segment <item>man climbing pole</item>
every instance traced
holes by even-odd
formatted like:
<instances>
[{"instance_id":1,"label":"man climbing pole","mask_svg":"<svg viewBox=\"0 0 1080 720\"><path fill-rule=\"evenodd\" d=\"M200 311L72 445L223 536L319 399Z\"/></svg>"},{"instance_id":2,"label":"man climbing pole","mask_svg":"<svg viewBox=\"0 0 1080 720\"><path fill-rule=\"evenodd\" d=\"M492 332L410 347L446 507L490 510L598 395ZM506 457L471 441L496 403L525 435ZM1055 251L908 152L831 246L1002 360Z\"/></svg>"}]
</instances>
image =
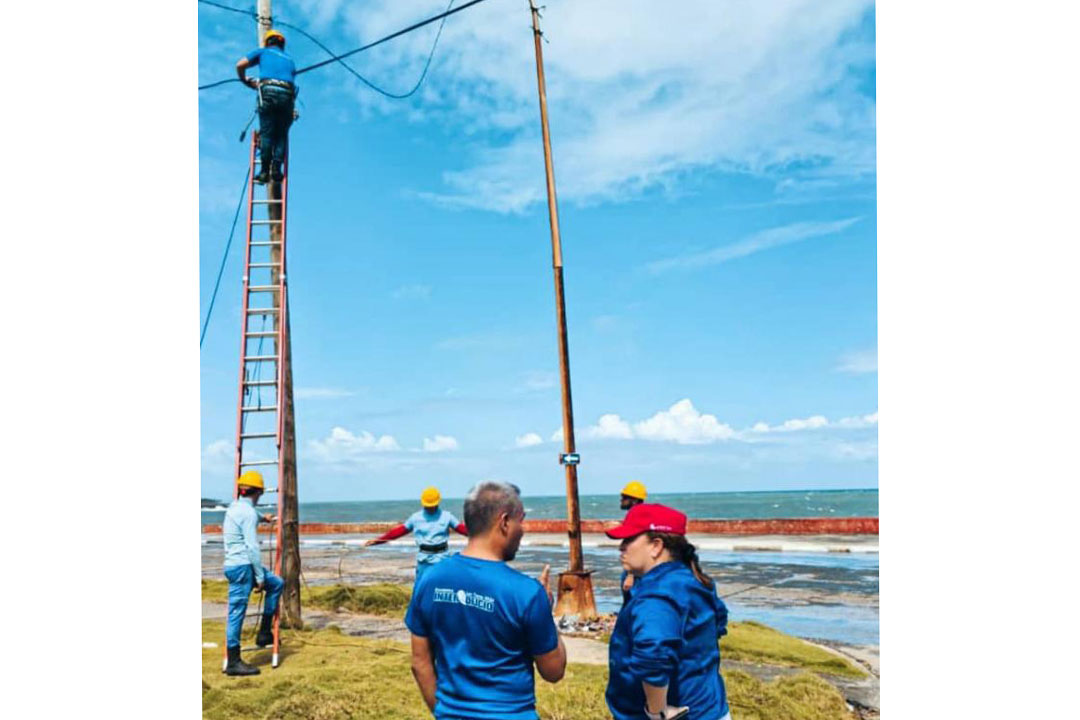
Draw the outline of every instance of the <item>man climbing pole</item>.
<instances>
[{"instance_id":1,"label":"man climbing pole","mask_svg":"<svg viewBox=\"0 0 1080 720\"><path fill-rule=\"evenodd\" d=\"M441 495L436 487L428 487L421 494L422 509L409 517L404 524L400 524L379 537L366 541L365 547L387 542L413 532L418 547L416 577L417 582L425 570L429 569L447 557L449 532L451 528L462 535L469 535L466 526L451 513L440 509Z\"/></svg>"},{"instance_id":2,"label":"man climbing pole","mask_svg":"<svg viewBox=\"0 0 1080 720\"><path fill-rule=\"evenodd\" d=\"M635 480L630 482L621 490L620 501L620 509L628 511L635 506L644 503L647 497L647 492L644 484L639 481ZM630 592L634 583L634 576L623 570L621 580L621 587L623 595L624 604L629 600Z\"/></svg>"},{"instance_id":3,"label":"man climbing pole","mask_svg":"<svg viewBox=\"0 0 1080 720\"><path fill-rule=\"evenodd\" d=\"M258 48L239 60L236 65L237 74L241 81L259 93L258 112L260 123L260 172L255 178L256 182L264 184L272 178L276 183L284 179L284 163L287 152L288 132L296 116L294 105L296 95L295 78L295 64L285 51L285 38L279 31L271 29L265 34L264 47ZM259 66L259 80L246 77L246 70L255 65Z\"/></svg>"},{"instance_id":4,"label":"man climbing pole","mask_svg":"<svg viewBox=\"0 0 1080 720\"><path fill-rule=\"evenodd\" d=\"M265 647L273 645L273 621L284 585L282 579L262 567L256 530L259 519L270 523L274 519L270 515L258 516L255 507L264 490L262 474L256 471L246 471L237 480L237 497L227 509L223 523L224 559L224 573L228 581L228 611L226 644L227 660L225 671L226 675L260 675L259 669L241 661L241 632L250 594L254 588L266 593L260 625L256 638L256 646Z\"/></svg>"}]
</instances>

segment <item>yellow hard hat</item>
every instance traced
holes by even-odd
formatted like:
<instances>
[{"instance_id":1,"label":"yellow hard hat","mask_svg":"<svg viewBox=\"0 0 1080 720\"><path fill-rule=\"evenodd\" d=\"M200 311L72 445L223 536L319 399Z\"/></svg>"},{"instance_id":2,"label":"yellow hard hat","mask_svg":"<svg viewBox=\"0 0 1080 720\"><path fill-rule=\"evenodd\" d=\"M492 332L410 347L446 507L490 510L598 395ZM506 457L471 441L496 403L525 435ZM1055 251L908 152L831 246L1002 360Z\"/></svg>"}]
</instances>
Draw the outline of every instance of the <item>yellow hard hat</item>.
<instances>
[{"instance_id":1,"label":"yellow hard hat","mask_svg":"<svg viewBox=\"0 0 1080 720\"><path fill-rule=\"evenodd\" d=\"M647 492L645 486L639 481L630 481L622 490L620 494L641 500L645 500L647 496Z\"/></svg>"},{"instance_id":2,"label":"yellow hard hat","mask_svg":"<svg viewBox=\"0 0 1080 720\"><path fill-rule=\"evenodd\" d=\"M270 29L266 34L264 38L264 44L269 44L271 39L278 39L283 46L285 43L285 38L283 34L279 31L275 29Z\"/></svg>"},{"instance_id":3,"label":"yellow hard hat","mask_svg":"<svg viewBox=\"0 0 1080 720\"><path fill-rule=\"evenodd\" d=\"M421 503L424 508L429 508L438 506L441 500L441 496L439 490L434 487L428 487L421 492Z\"/></svg>"},{"instance_id":4,"label":"yellow hard hat","mask_svg":"<svg viewBox=\"0 0 1080 720\"><path fill-rule=\"evenodd\" d=\"M264 489L264 483L262 474L260 472L253 470L248 470L240 475L237 481L237 486L246 486L260 489Z\"/></svg>"}]
</instances>

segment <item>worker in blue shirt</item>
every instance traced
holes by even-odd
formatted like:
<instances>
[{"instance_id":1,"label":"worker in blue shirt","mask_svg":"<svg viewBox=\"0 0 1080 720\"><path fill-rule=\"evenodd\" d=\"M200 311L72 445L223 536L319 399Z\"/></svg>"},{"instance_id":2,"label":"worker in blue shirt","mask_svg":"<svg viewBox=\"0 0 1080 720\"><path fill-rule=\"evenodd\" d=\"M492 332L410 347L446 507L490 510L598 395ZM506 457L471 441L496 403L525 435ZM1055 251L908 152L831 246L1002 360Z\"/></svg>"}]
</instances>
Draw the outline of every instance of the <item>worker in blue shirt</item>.
<instances>
[{"instance_id":1,"label":"worker in blue shirt","mask_svg":"<svg viewBox=\"0 0 1080 720\"><path fill-rule=\"evenodd\" d=\"M451 529L463 535L469 535L465 525L451 513L440 509L441 495L436 487L428 487L421 494L422 509L409 517L405 523L396 526L379 537L366 541L365 547L384 543L413 532L418 547L416 573L417 582L424 572L448 556L448 545L449 533Z\"/></svg>"},{"instance_id":2,"label":"worker in blue shirt","mask_svg":"<svg viewBox=\"0 0 1080 720\"><path fill-rule=\"evenodd\" d=\"M284 179L284 163L287 153L288 132L296 116L294 104L296 95L295 76L295 62L285 53L285 38L279 31L272 29L265 34L264 45L237 61L236 68L239 80L259 93L258 111L260 123L260 173L254 178L256 182L264 184L271 178L277 183ZM258 80L246 77L247 68L258 65L260 70Z\"/></svg>"},{"instance_id":3,"label":"worker in blue shirt","mask_svg":"<svg viewBox=\"0 0 1080 720\"><path fill-rule=\"evenodd\" d=\"M623 567L637 578L629 598L620 611L609 644L609 680L605 698L615 720L731 720L724 683L719 671L718 639L727 632L727 608L717 595L714 582L701 570L695 547L686 540L686 515L663 505L642 503L631 508L621 525L606 532L609 537L620 540L620 559Z\"/></svg>"},{"instance_id":4,"label":"worker in blue shirt","mask_svg":"<svg viewBox=\"0 0 1080 720\"><path fill-rule=\"evenodd\" d=\"M225 553L224 573L228 581L228 611L226 644L227 660L225 671L227 675L258 675L260 670L242 661L240 654L241 645L240 638L249 598L253 588L266 593L260 625L256 638L256 646L265 647L273 644L273 622L284 585L282 579L264 568L261 563L256 529L259 518L255 506L264 491L264 482L260 472L249 470L239 477L237 483L237 497L227 509L222 527ZM269 515L263 515L262 519L269 522L274 519Z\"/></svg>"},{"instance_id":5,"label":"worker in blue shirt","mask_svg":"<svg viewBox=\"0 0 1080 720\"><path fill-rule=\"evenodd\" d=\"M411 633L412 670L423 699L437 720L537 720L533 665L546 682L557 683L566 671L566 650L553 620L551 596L546 587L550 568L544 567L539 582L506 565L514 558L522 538L525 513L516 485L489 481L476 484L465 500L464 515L470 538L464 551L435 565L418 580L404 621Z\"/></svg>"}]
</instances>

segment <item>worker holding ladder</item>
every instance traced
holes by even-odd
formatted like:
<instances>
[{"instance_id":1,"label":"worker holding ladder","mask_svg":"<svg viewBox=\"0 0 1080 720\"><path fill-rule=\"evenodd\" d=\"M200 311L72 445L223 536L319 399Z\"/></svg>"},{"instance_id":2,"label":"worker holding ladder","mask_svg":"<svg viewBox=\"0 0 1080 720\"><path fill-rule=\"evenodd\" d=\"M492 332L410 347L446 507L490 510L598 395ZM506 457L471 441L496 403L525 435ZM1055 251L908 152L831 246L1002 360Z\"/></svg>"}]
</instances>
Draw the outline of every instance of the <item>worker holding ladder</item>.
<instances>
[{"instance_id":1,"label":"worker holding ladder","mask_svg":"<svg viewBox=\"0 0 1080 720\"><path fill-rule=\"evenodd\" d=\"M223 536L225 552L224 572L229 584L226 648L227 660L224 672L228 675L240 676L261 674L259 669L241 661L241 632L250 594L254 588L266 593L260 625L256 638L256 645L263 648L274 644L273 623L284 584L281 578L264 568L261 563L256 529L259 518L255 508L265 489L262 474L251 469L243 473L237 480L237 497L227 509L223 523ZM261 520L271 522L275 519L265 514Z\"/></svg>"},{"instance_id":2,"label":"worker holding ladder","mask_svg":"<svg viewBox=\"0 0 1080 720\"><path fill-rule=\"evenodd\" d=\"M288 132L296 116L294 105L296 95L295 78L295 63L285 52L285 38L279 31L271 29L265 34L264 47L258 48L239 60L236 65L237 74L241 82L258 91L258 111L260 123L260 173L254 177L256 183L266 184L271 178L277 183L284 179L284 163L287 152ZM246 77L246 69L256 65L260 67L260 76L258 80Z\"/></svg>"}]
</instances>

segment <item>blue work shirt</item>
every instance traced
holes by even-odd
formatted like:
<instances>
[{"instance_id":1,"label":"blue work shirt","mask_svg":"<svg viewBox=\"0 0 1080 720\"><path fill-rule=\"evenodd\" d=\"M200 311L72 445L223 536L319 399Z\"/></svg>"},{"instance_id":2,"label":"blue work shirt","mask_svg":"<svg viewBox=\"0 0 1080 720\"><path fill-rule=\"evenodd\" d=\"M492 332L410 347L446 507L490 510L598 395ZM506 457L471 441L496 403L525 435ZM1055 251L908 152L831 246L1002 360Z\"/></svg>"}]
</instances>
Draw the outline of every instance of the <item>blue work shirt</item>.
<instances>
[{"instance_id":1,"label":"blue work shirt","mask_svg":"<svg viewBox=\"0 0 1080 720\"><path fill-rule=\"evenodd\" d=\"M254 570L256 583L263 583L264 571L261 563L256 529L259 517L250 498L238 497L230 505L226 512L222 527L225 552L224 568L251 564Z\"/></svg>"},{"instance_id":2,"label":"blue work shirt","mask_svg":"<svg viewBox=\"0 0 1080 720\"><path fill-rule=\"evenodd\" d=\"M284 51L272 46L255 49L245 57L250 64L259 66L259 74L261 79L273 79L293 83L295 79L295 63Z\"/></svg>"},{"instance_id":3,"label":"blue work shirt","mask_svg":"<svg viewBox=\"0 0 1080 720\"><path fill-rule=\"evenodd\" d=\"M533 658L558 648L558 634L546 592L539 582L498 561L480 559L457 554L428 569L416 585L404 623L414 635L428 638L434 657L437 680L435 714L436 719L536 720Z\"/></svg>"},{"instance_id":4,"label":"blue work shirt","mask_svg":"<svg viewBox=\"0 0 1080 720\"><path fill-rule=\"evenodd\" d=\"M642 681L658 687L668 685L668 704L675 706L690 706L689 720L720 720L728 711L724 682L719 673L719 637L726 633L727 609L713 588L704 587L685 564L677 561L659 564L635 582L629 599L620 611L611 637L609 651L609 681L606 693L607 703L615 720L643 720L645 699Z\"/></svg>"},{"instance_id":5,"label":"blue work shirt","mask_svg":"<svg viewBox=\"0 0 1080 720\"><path fill-rule=\"evenodd\" d=\"M440 545L448 542L450 530L459 524L459 520L450 512L439 509L432 510L425 508L411 515L404 523L405 527L413 534L418 547L422 545ZM442 559L439 553L419 552L417 559L418 563L435 563Z\"/></svg>"}]
</instances>

